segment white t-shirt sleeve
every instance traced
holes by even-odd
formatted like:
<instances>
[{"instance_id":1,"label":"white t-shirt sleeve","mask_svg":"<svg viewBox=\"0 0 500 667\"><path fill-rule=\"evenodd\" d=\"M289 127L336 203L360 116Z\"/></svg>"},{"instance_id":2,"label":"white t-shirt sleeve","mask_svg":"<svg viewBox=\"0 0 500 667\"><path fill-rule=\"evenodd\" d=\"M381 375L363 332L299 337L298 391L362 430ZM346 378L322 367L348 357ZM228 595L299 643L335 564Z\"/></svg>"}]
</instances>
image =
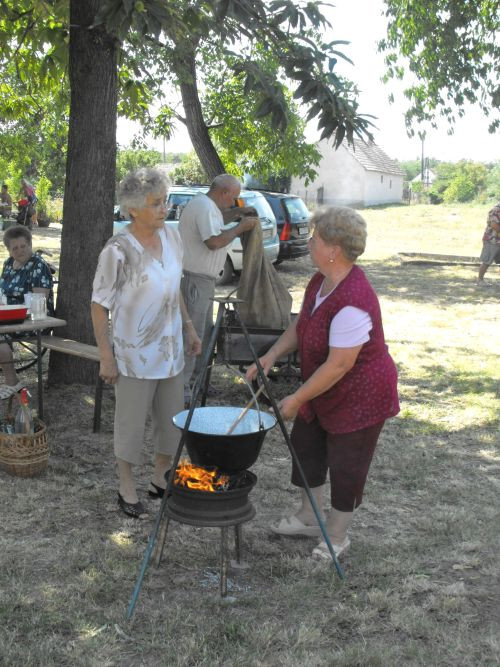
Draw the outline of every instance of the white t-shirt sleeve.
<instances>
[{"instance_id":1,"label":"white t-shirt sleeve","mask_svg":"<svg viewBox=\"0 0 500 667\"><path fill-rule=\"evenodd\" d=\"M366 343L369 339L369 333L373 326L371 318L367 312L352 306L346 306L339 311L330 324L329 343L329 347L347 348L354 347Z\"/></svg>"},{"instance_id":2,"label":"white t-shirt sleeve","mask_svg":"<svg viewBox=\"0 0 500 667\"><path fill-rule=\"evenodd\" d=\"M214 202L212 205L202 207L196 216L195 220L202 240L204 242L213 236L217 236L222 232L223 220L222 214L215 204ZM208 198L210 203L212 201Z\"/></svg>"}]
</instances>

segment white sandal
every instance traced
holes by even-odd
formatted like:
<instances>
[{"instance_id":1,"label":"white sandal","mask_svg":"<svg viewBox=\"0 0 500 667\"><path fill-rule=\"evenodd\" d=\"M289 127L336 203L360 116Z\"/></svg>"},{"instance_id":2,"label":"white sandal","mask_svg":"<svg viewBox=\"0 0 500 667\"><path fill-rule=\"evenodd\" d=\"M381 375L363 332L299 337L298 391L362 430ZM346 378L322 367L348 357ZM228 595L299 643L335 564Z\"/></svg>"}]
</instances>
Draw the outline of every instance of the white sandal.
<instances>
[{"instance_id":1,"label":"white sandal","mask_svg":"<svg viewBox=\"0 0 500 667\"><path fill-rule=\"evenodd\" d=\"M315 537L321 535L321 530L318 524L314 525L306 525L294 515L290 517L284 518L276 525L271 525L270 527L273 532L280 535L289 536L302 536Z\"/></svg>"},{"instance_id":2,"label":"white sandal","mask_svg":"<svg viewBox=\"0 0 500 667\"><path fill-rule=\"evenodd\" d=\"M331 554L329 549L325 541L323 540L313 549L312 553L312 557L316 560L332 560ZM331 543L336 556L338 558L343 555L350 545L350 541L348 537L346 537L342 544L338 545Z\"/></svg>"}]
</instances>

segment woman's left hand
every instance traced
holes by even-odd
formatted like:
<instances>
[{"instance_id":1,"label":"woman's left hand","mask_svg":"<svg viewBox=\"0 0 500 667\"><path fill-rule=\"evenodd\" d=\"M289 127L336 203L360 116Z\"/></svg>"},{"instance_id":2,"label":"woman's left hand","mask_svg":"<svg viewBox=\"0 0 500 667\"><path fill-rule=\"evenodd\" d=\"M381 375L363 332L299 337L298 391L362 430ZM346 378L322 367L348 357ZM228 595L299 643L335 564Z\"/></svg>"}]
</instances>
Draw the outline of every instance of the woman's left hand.
<instances>
[{"instance_id":1,"label":"woman's left hand","mask_svg":"<svg viewBox=\"0 0 500 667\"><path fill-rule=\"evenodd\" d=\"M283 418L286 419L294 419L296 416L302 404L295 396L294 394L287 396L278 403L278 407Z\"/></svg>"},{"instance_id":2,"label":"woman's left hand","mask_svg":"<svg viewBox=\"0 0 500 667\"><path fill-rule=\"evenodd\" d=\"M201 354L201 341L193 325L191 323L186 330L186 334L185 343L186 347L185 351L187 355L192 356L196 356Z\"/></svg>"}]
</instances>

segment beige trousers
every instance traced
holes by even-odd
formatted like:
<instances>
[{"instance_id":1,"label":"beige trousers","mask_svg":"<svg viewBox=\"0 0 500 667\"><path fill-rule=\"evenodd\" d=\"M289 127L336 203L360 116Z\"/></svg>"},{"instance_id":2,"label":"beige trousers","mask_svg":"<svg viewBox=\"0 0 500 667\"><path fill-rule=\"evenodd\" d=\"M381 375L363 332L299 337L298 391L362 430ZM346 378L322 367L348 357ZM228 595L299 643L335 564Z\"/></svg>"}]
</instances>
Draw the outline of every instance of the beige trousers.
<instances>
[{"instance_id":1,"label":"beige trousers","mask_svg":"<svg viewBox=\"0 0 500 667\"><path fill-rule=\"evenodd\" d=\"M133 464L140 464L147 415L151 414L153 432L152 439L155 452L173 455L177 449L181 433L172 423L172 417L183 410L183 376L182 372L176 376L169 378L157 380L151 379L140 379L120 375L115 386L116 403L114 425L114 452L116 457Z\"/></svg>"}]
</instances>

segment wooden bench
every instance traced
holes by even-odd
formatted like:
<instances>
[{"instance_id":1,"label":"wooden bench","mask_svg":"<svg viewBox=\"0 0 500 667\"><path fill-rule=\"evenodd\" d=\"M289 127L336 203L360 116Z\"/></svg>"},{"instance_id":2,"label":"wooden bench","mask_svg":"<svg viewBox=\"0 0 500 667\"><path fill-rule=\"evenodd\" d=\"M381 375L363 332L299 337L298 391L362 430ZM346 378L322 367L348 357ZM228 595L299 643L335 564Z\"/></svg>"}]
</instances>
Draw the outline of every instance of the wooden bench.
<instances>
[{"instance_id":1,"label":"wooden bench","mask_svg":"<svg viewBox=\"0 0 500 667\"><path fill-rule=\"evenodd\" d=\"M51 335L43 335L41 338L42 347L51 350L61 353L78 357L99 363L100 357L97 346L91 345L60 337ZM93 432L100 432L103 383L102 379L98 375L96 383L93 423Z\"/></svg>"}]
</instances>

